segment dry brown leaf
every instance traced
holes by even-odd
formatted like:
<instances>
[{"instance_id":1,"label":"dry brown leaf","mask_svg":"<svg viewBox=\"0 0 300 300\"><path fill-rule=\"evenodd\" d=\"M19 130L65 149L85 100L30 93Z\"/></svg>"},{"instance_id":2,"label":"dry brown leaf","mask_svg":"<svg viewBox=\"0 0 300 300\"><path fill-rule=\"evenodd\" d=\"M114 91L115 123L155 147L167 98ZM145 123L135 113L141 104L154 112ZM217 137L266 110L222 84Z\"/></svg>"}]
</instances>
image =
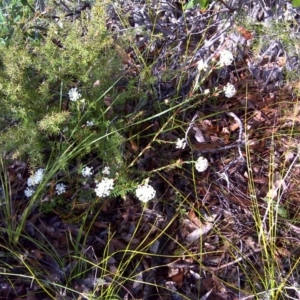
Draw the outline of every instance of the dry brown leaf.
<instances>
[{"instance_id":1,"label":"dry brown leaf","mask_svg":"<svg viewBox=\"0 0 300 300\"><path fill-rule=\"evenodd\" d=\"M199 219L196 215L194 211L194 208L192 207L189 212L188 215L189 220L191 221L199 227L202 225L201 221Z\"/></svg>"},{"instance_id":2,"label":"dry brown leaf","mask_svg":"<svg viewBox=\"0 0 300 300\"><path fill-rule=\"evenodd\" d=\"M38 227L38 228L42 233L46 233L50 235L49 236L53 238L58 239L62 236L62 233L57 230L56 230L52 227L48 226L39 218L38 217L40 224Z\"/></svg>"},{"instance_id":3,"label":"dry brown leaf","mask_svg":"<svg viewBox=\"0 0 300 300\"><path fill-rule=\"evenodd\" d=\"M216 288L219 292L224 293L226 292L226 289L222 283L222 282L217 276L213 275L212 274L212 278L216 286Z\"/></svg>"},{"instance_id":4,"label":"dry brown leaf","mask_svg":"<svg viewBox=\"0 0 300 300\"><path fill-rule=\"evenodd\" d=\"M38 300L38 299L35 292L31 290L28 288L27 291L26 299L29 300Z\"/></svg>"},{"instance_id":5,"label":"dry brown leaf","mask_svg":"<svg viewBox=\"0 0 300 300\"><path fill-rule=\"evenodd\" d=\"M114 238L110 240L110 246L112 246L114 248L112 252L112 253L117 251L118 250L122 250L126 248L126 244L123 243L119 240Z\"/></svg>"},{"instance_id":6,"label":"dry brown leaf","mask_svg":"<svg viewBox=\"0 0 300 300\"><path fill-rule=\"evenodd\" d=\"M121 238L128 243L133 244L139 244L140 242L140 240L136 238L133 238L131 234L129 234L123 237Z\"/></svg>"},{"instance_id":7,"label":"dry brown leaf","mask_svg":"<svg viewBox=\"0 0 300 300\"><path fill-rule=\"evenodd\" d=\"M239 124L237 122L230 125L230 131L232 132L238 129L239 128Z\"/></svg>"},{"instance_id":8,"label":"dry brown leaf","mask_svg":"<svg viewBox=\"0 0 300 300\"><path fill-rule=\"evenodd\" d=\"M121 46L116 43L114 43L115 47L121 58L123 63L125 64L132 65L132 61L129 56L126 52Z\"/></svg>"},{"instance_id":9,"label":"dry brown leaf","mask_svg":"<svg viewBox=\"0 0 300 300\"><path fill-rule=\"evenodd\" d=\"M237 29L237 30L241 35L244 39L249 40L253 39L253 37L252 33L243 27L241 26L239 26L235 28Z\"/></svg>"},{"instance_id":10,"label":"dry brown leaf","mask_svg":"<svg viewBox=\"0 0 300 300\"><path fill-rule=\"evenodd\" d=\"M182 285L183 280L184 272L183 268L169 268L169 272L168 276L172 278L172 279L180 288Z\"/></svg>"},{"instance_id":11,"label":"dry brown leaf","mask_svg":"<svg viewBox=\"0 0 300 300\"><path fill-rule=\"evenodd\" d=\"M35 258L41 260L43 259L43 255L41 251L37 249L34 249L30 251L30 254Z\"/></svg>"},{"instance_id":12,"label":"dry brown leaf","mask_svg":"<svg viewBox=\"0 0 300 300\"><path fill-rule=\"evenodd\" d=\"M269 178L267 177L256 177L252 179L254 180L253 181L256 183L263 184L267 184L269 182Z\"/></svg>"},{"instance_id":13,"label":"dry brown leaf","mask_svg":"<svg viewBox=\"0 0 300 300\"><path fill-rule=\"evenodd\" d=\"M139 148L137 144L134 140L131 139L130 141L131 149L135 152L136 152L140 149Z\"/></svg>"},{"instance_id":14,"label":"dry brown leaf","mask_svg":"<svg viewBox=\"0 0 300 300\"><path fill-rule=\"evenodd\" d=\"M227 198L229 203L233 203L240 206L244 207L251 206L252 204L250 200L244 197L240 197L235 195L227 195Z\"/></svg>"},{"instance_id":15,"label":"dry brown leaf","mask_svg":"<svg viewBox=\"0 0 300 300\"><path fill-rule=\"evenodd\" d=\"M216 141L217 142L205 143L207 142L203 143L197 143L193 144L193 148L196 150L201 151L213 150L218 148L219 147L220 147L219 143Z\"/></svg>"},{"instance_id":16,"label":"dry brown leaf","mask_svg":"<svg viewBox=\"0 0 300 300\"><path fill-rule=\"evenodd\" d=\"M105 229L109 228L109 225L106 223L100 221L96 221L92 224L98 228L105 228Z\"/></svg>"}]
</instances>

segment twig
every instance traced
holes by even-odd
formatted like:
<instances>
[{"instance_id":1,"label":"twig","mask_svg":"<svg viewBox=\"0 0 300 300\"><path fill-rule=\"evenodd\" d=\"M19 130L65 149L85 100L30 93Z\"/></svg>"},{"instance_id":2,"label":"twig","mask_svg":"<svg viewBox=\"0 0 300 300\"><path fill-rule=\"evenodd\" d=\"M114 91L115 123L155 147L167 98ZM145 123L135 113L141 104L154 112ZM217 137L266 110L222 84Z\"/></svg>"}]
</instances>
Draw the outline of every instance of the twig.
<instances>
[{"instance_id":1,"label":"twig","mask_svg":"<svg viewBox=\"0 0 300 300\"><path fill-rule=\"evenodd\" d=\"M238 139L236 143L237 143L238 151L242 162L243 161L245 160L242 154L241 149L241 145L243 142L242 137L243 139L243 125L240 119L232 112L228 112L227 115L233 117L235 120L239 125L239 134Z\"/></svg>"},{"instance_id":2,"label":"twig","mask_svg":"<svg viewBox=\"0 0 300 300\"><path fill-rule=\"evenodd\" d=\"M238 258L235 260L228 263L222 265L218 267L206 267L209 269L214 271L218 271L219 270L235 264L243 260L244 259L249 257L256 253L260 252L261 250L261 248L257 248L252 251L251 251L247 254Z\"/></svg>"},{"instance_id":3,"label":"twig","mask_svg":"<svg viewBox=\"0 0 300 300\"><path fill-rule=\"evenodd\" d=\"M236 144L227 145L225 146L214 149L209 149L199 150L195 149L195 147L191 148L201 153L217 153L225 151L230 149L235 148L242 145L242 142L240 145Z\"/></svg>"},{"instance_id":4,"label":"twig","mask_svg":"<svg viewBox=\"0 0 300 300\"><path fill-rule=\"evenodd\" d=\"M187 144L188 144L191 149L193 149L192 145L189 143L188 137L188 133L193 126L194 126L195 120L198 116L197 112L192 119L192 120L189 124L189 126L186 131L185 136L185 140Z\"/></svg>"}]
</instances>

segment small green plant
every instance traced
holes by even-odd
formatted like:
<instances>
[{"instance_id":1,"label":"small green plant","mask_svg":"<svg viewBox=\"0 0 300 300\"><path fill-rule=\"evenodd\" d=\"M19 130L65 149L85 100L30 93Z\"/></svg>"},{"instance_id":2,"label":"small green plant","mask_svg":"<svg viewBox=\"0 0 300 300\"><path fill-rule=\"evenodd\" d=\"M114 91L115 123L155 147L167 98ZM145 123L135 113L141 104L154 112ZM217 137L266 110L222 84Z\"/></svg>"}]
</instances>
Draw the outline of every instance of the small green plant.
<instances>
[{"instance_id":1,"label":"small green plant","mask_svg":"<svg viewBox=\"0 0 300 300\"><path fill-rule=\"evenodd\" d=\"M205 9L207 8L209 4L209 0L191 0L185 5L185 9L190 9L194 7L199 4L201 9Z\"/></svg>"},{"instance_id":2,"label":"small green plant","mask_svg":"<svg viewBox=\"0 0 300 300\"><path fill-rule=\"evenodd\" d=\"M34 10L29 2L25 0L22 1L18 0L6 1L8 0L3 0L0 5L0 44L7 45L13 37L16 30L21 29L26 21L26 19L30 17L34 12Z\"/></svg>"}]
</instances>

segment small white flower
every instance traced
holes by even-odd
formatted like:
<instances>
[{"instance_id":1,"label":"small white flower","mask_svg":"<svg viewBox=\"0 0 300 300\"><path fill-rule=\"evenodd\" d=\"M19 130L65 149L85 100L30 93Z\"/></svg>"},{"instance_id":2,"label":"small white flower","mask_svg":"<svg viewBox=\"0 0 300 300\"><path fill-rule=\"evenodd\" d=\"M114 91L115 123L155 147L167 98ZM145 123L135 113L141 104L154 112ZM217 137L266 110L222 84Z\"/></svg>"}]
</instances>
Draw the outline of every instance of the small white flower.
<instances>
[{"instance_id":1,"label":"small white flower","mask_svg":"<svg viewBox=\"0 0 300 300\"><path fill-rule=\"evenodd\" d=\"M29 198L33 195L35 191L31 188L27 187L24 192L25 196Z\"/></svg>"},{"instance_id":2,"label":"small white flower","mask_svg":"<svg viewBox=\"0 0 300 300\"><path fill-rule=\"evenodd\" d=\"M86 126L91 127L89 126L94 126L94 122L92 121L87 121L86 124Z\"/></svg>"},{"instance_id":3,"label":"small white flower","mask_svg":"<svg viewBox=\"0 0 300 300\"><path fill-rule=\"evenodd\" d=\"M110 168L111 167L108 166L104 167L104 168L102 172L103 174L108 175L110 174Z\"/></svg>"},{"instance_id":4,"label":"small white flower","mask_svg":"<svg viewBox=\"0 0 300 300\"><path fill-rule=\"evenodd\" d=\"M73 88L69 90L68 94L71 101L75 102L82 96L81 93L80 94L77 90L77 88Z\"/></svg>"},{"instance_id":5,"label":"small white flower","mask_svg":"<svg viewBox=\"0 0 300 300\"><path fill-rule=\"evenodd\" d=\"M83 177L88 177L92 175L93 175L93 167L90 167L86 166L82 169L81 173Z\"/></svg>"},{"instance_id":6,"label":"small white flower","mask_svg":"<svg viewBox=\"0 0 300 300\"><path fill-rule=\"evenodd\" d=\"M185 149L186 145L186 142L184 138L183 139L179 139L179 137L176 142L176 148L179 149Z\"/></svg>"},{"instance_id":7,"label":"small white flower","mask_svg":"<svg viewBox=\"0 0 300 300\"><path fill-rule=\"evenodd\" d=\"M136 197L141 201L146 203L147 202L155 197L156 193L155 189L151 186L147 184L140 184L136 190Z\"/></svg>"},{"instance_id":8,"label":"small white flower","mask_svg":"<svg viewBox=\"0 0 300 300\"><path fill-rule=\"evenodd\" d=\"M226 97L229 98L233 97L236 93L236 89L235 89L234 85L230 84L232 83L227 83L227 84L223 89L224 92Z\"/></svg>"},{"instance_id":9,"label":"small white flower","mask_svg":"<svg viewBox=\"0 0 300 300\"><path fill-rule=\"evenodd\" d=\"M65 193L66 189L66 185L62 183L60 183L56 185L55 189L58 195Z\"/></svg>"},{"instance_id":10,"label":"small white flower","mask_svg":"<svg viewBox=\"0 0 300 300\"><path fill-rule=\"evenodd\" d=\"M202 70L207 71L208 67L209 68L208 64L201 59L201 61L200 59L197 63L197 68L199 72L202 71Z\"/></svg>"},{"instance_id":11,"label":"small white flower","mask_svg":"<svg viewBox=\"0 0 300 300\"><path fill-rule=\"evenodd\" d=\"M43 177L44 169L41 169L41 168L37 170L35 174L28 178L27 183L28 186L34 186L38 184L42 181Z\"/></svg>"},{"instance_id":12,"label":"small white flower","mask_svg":"<svg viewBox=\"0 0 300 300\"><path fill-rule=\"evenodd\" d=\"M208 160L205 158L201 156L197 159L197 160L195 164L195 167L198 172L202 172L206 170L208 167Z\"/></svg>"},{"instance_id":13,"label":"small white flower","mask_svg":"<svg viewBox=\"0 0 300 300\"><path fill-rule=\"evenodd\" d=\"M30 186L34 186L35 184L33 176L32 176L28 178L27 181L27 185Z\"/></svg>"},{"instance_id":14,"label":"small white flower","mask_svg":"<svg viewBox=\"0 0 300 300\"><path fill-rule=\"evenodd\" d=\"M100 197L110 196L109 195L110 193L113 188L114 184L114 180L113 179L103 178L101 182L97 184L95 191L97 196Z\"/></svg>"},{"instance_id":15,"label":"small white flower","mask_svg":"<svg viewBox=\"0 0 300 300\"><path fill-rule=\"evenodd\" d=\"M233 56L231 52L227 50L222 50L220 54L219 61L219 63L221 67L225 66L229 66L233 61Z\"/></svg>"},{"instance_id":16,"label":"small white flower","mask_svg":"<svg viewBox=\"0 0 300 300\"><path fill-rule=\"evenodd\" d=\"M205 96L206 95L210 94L210 90L209 89L205 89L204 92Z\"/></svg>"}]
</instances>

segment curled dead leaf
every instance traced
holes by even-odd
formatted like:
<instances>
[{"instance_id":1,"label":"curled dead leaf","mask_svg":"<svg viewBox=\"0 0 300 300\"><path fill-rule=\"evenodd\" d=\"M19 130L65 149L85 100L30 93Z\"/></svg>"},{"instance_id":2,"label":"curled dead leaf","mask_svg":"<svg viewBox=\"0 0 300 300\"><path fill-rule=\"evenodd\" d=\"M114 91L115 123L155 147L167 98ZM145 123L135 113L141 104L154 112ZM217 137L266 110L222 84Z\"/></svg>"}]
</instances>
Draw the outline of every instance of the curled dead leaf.
<instances>
[{"instance_id":1,"label":"curled dead leaf","mask_svg":"<svg viewBox=\"0 0 300 300\"><path fill-rule=\"evenodd\" d=\"M168 276L171 277L174 282L180 287L182 286L183 281L184 269L182 268L169 268L169 272Z\"/></svg>"},{"instance_id":2,"label":"curled dead leaf","mask_svg":"<svg viewBox=\"0 0 300 300\"><path fill-rule=\"evenodd\" d=\"M207 233L212 229L213 225L213 223L207 222L206 224L201 226L201 228L198 228L186 236L185 240L189 243L192 243L196 241L203 235Z\"/></svg>"},{"instance_id":3,"label":"curled dead leaf","mask_svg":"<svg viewBox=\"0 0 300 300\"><path fill-rule=\"evenodd\" d=\"M243 27L239 26L236 28L237 30L244 39L249 40L253 39L253 37L252 33Z\"/></svg>"}]
</instances>

